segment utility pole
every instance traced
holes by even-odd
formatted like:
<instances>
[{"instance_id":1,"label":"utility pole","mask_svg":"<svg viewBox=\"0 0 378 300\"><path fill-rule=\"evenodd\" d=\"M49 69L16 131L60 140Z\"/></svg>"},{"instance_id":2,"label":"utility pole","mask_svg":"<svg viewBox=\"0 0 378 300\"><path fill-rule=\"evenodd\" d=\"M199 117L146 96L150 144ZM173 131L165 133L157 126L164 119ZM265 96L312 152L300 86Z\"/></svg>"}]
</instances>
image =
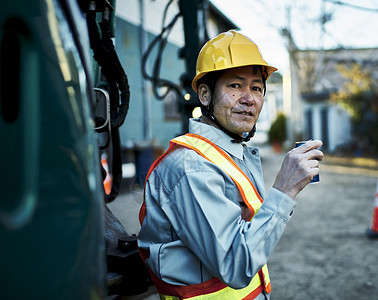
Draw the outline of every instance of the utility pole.
<instances>
[{"instance_id":1,"label":"utility pole","mask_svg":"<svg viewBox=\"0 0 378 300\"><path fill-rule=\"evenodd\" d=\"M283 96L284 106L284 112L287 117L287 136L288 142L292 144L295 141L301 140L303 137L303 129L304 125L303 118L303 101L300 93L299 78L299 70L298 61L296 55L298 49L293 39L290 28L291 14L291 8L287 7L288 21L287 28L282 30L281 34L287 38L287 44L289 55L290 71L288 76L284 78L284 87L283 85L284 92Z\"/></svg>"},{"instance_id":2,"label":"utility pole","mask_svg":"<svg viewBox=\"0 0 378 300\"><path fill-rule=\"evenodd\" d=\"M183 21L185 40L185 45L180 52L180 58L185 60L186 72L181 76L181 80L185 93L184 98L179 99L180 110L182 117L182 131L186 132L188 128L189 120L192 116L192 112L194 108L199 106L199 102L196 94L191 87L191 82L195 75L196 62L198 53L202 44L207 37L201 33L206 32L206 8L207 0L180 0L179 3L180 11L183 17Z\"/></svg>"},{"instance_id":3,"label":"utility pole","mask_svg":"<svg viewBox=\"0 0 378 300\"><path fill-rule=\"evenodd\" d=\"M145 141L151 141L152 137L151 118L151 101L150 97L148 93L148 84L146 80L142 79L142 85L141 90L142 88L143 106L143 137ZM147 46L147 37L146 32L144 26L144 0L139 0L140 24L139 30L140 36L140 53L145 53Z\"/></svg>"}]
</instances>

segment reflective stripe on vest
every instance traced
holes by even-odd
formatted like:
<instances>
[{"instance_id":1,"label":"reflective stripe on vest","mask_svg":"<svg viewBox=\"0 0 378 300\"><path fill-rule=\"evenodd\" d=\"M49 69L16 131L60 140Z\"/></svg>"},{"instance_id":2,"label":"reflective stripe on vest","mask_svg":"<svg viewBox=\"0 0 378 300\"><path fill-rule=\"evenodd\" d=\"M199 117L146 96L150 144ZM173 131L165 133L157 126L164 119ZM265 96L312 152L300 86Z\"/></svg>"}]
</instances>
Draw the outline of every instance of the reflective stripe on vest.
<instances>
[{"instance_id":1,"label":"reflective stripe on vest","mask_svg":"<svg viewBox=\"0 0 378 300\"><path fill-rule=\"evenodd\" d=\"M147 177L147 179L155 167L178 145L194 150L199 154L219 167L230 176L238 188L243 200L250 210L253 217L258 211L263 200L256 189L253 184L240 168L237 166L230 156L212 142L198 135L192 134L187 134L171 140L170 147L159 159L154 162L149 171ZM271 292L270 279L266 263L259 272L252 279L249 285L243 289L235 290L221 283L219 279L215 278L201 284L197 284L193 286L184 286L182 287L165 283L157 277L151 272L152 278L159 292L161 299L180 299L203 300L230 299L254 299L258 294L262 292L262 282L267 293ZM196 292L209 282L215 280L219 288L208 292ZM146 213L145 202L141 208L139 218L142 225ZM186 293L180 290L190 291L192 288L193 292Z\"/></svg>"},{"instance_id":2,"label":"reflective stripe on vest","mask_svg":"<svg viewBox=\"0 0 378 300\"><path fill-rule=\"evenodd\" d=\"M210 293L191 297L179 298L181 297L169 296L160 294L160 298L166 300L171 300L169 299L176 300L182 299L189 300L223 300L227 299L227 300L253 299L257 297L263 290L259 276L255 276L247 287L240 289L233 289L226 286L226 287L215 292Z\"/></svg>"}]
</instances>

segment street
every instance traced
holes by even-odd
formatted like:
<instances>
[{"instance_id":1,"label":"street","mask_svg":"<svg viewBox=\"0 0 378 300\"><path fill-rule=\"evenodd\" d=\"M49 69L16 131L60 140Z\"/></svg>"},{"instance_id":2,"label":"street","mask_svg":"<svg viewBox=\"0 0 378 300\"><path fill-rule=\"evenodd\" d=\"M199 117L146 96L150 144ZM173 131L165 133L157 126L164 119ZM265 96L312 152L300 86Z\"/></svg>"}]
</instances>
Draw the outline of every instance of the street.
<instances>
[{"instance_id":1,"label":"street","mask_svg":"<svg viewBox=\"0 0 378 300\"><path fill-rule=\"evenodd\" d=\"M368 168L359 166L342 166L336 159L326 158L320 168L320 183L308 185L295 199L298 203L293 216L268 263L272 285L271 300L298 300L317 299L322 300L331 299L347 300L351 299L367 300L378 299L378 239L374 240L366 238L365 231L370 225L373 213L378 173L377 165ZM113 202L108 204L113 213L118 217L128 233L138 233L139 229L138 219L138 212L142 199L142 192L140 188L136 188L130 193L122 194ZM272 185L285 154L274 154L270 147L262 147L261 154L265 181L267 189ZM121 298L124 299L144 299L155 300L159 299L152 286L149 292L143 295Z\"/></svg>"},{"instance_id":2,"label":"street","mask_svg":"<svg viewBox=\"0 0 378 300\"><path fill-rule=\"evenodd\" d=\"M329 164L333 162L326 158L320 169L320 183L307 186L296 198L298 203L293 216L269 262L272 285L272 300L297 300L302 299L341 300L364 299L369 300L378 299L378 241L366 238L365 231L370 225L373 214L374 203L378 174L377 168L374 170L355 167L346 167ZM272 172L267 172L266 182L273 182L274 178ZM274 167L265 159L267 170L271 171Z\"/></svg>"}]
</instances>

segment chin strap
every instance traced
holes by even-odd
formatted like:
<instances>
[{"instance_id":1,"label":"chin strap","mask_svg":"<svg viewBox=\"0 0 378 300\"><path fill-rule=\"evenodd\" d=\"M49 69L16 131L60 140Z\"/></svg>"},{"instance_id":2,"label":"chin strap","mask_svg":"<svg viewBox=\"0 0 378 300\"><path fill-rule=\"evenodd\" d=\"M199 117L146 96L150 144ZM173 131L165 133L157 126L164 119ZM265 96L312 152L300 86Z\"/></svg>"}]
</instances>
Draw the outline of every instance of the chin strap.
<instances>
[{"instance_id":1,"label":"chin strap","mask_svg":"<svg viewBox=\"0 0 378 300\"><path fill-rule=\"evenodd\" d=\"M213 115L207 108L207 107L201 105L201 110L203 115L209 118L213 123L217 125L217 127L232 138L231 142L234 143L248 142L254 135L256 131L256 125L254 125L254 126L250 132L244 132L242 137L236 134L231 132L222 126Z\"/></svg>"},{"instance_id":2,"label":"chin strap","mask_svg":"<svg viewBox=\"0 0 378 300\"><path fill-rule=\"evenodd\" d=\"M232 142L247 142L255 135L256 129L256 124L255 124L252 129L251 131L243 133L243 137L242 138L240 137L238 137L242 139L240 140L242 141L235 140L237 141L232 140Z\"/></svg>"}]
</instances>

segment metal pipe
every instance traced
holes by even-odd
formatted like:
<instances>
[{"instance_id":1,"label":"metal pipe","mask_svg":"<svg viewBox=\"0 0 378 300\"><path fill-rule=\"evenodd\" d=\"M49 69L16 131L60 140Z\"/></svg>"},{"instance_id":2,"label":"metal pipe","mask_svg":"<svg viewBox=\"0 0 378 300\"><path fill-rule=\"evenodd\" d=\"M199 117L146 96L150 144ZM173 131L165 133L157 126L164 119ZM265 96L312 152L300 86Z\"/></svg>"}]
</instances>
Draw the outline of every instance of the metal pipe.
<instances>
[{"instance_id":1,"label":"metal pipe","mask_svg":"<svg viewBox=\"0 0 378 300\"><path fill-rule=\"evenodd\" d=\"M151 100L147 92L148 91L147 84L146 80L142 77L142 83L141 88L143 100L143 134L144 140L152 140L151 115ZM140 36L140 44L141 62L143 54L146 50L147 41L146 38L147 38L145 29L144 24L144 0L139 0L140 18L140 24L139 28Z\"/></svg>"}]
</instances>

